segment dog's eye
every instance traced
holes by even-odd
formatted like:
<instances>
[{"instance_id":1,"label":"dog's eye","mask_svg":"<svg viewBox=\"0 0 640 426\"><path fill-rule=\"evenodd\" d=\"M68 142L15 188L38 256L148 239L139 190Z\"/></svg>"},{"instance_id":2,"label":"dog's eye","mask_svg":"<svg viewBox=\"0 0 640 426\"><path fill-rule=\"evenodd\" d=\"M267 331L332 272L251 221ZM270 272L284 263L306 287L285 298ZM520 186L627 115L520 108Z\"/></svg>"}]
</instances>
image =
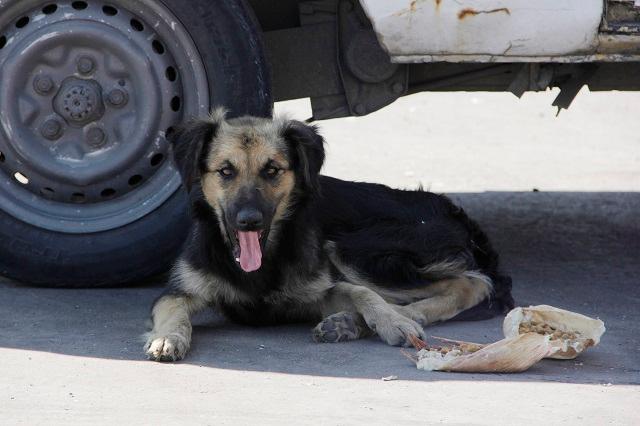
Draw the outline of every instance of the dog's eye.
<instances>
[{"instance_id":1,"label":"dog's eye","mask_svg":"<svg viewBox=\"0 0 640 426\"><path fill-rule=\"evenodd\" d=\"M233 168L231 167L224 167L220 169L219 168L218 173L224 178L230 178L234 176L235 172Z\"/></svg>"},{"instance_id":2,"label":"dog's eye","mask_svg":"<svg viewBox=\"0 0 640 426\"><path fill-rule=\"evenodd\" d=\"M268 166L264 171L265 175L270 178L272 178L276 177L281 169L278 168L273 166Z\"/></svg>"}]
</instances>

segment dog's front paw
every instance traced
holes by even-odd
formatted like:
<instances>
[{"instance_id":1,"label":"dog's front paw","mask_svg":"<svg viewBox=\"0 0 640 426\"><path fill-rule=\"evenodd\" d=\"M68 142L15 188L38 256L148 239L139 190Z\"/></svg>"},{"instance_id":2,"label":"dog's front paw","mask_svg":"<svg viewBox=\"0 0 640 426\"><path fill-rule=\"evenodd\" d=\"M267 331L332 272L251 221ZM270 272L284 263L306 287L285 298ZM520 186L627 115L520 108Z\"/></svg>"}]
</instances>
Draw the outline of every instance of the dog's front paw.
<instances>
[{"instance_id":1,"label":"dog's front paw","mask_svg":"<svg viewBox=\"0 0 640 426\"><path fill-rule=\"evenodd\" d=\"M425 336L422 326L415 321L408 318L391 309L376 316L375 322L369 326L380 336L380 338L388 344L394 346L410 346L409 334L418 337L424 340Z\"/></svg>"},{"instance_id":2,"label":"dog's front paw","mask_svg":"<svg viewBox=\"0 0 640 426\"><path fill-rule=\"evenodd\" d=\"M166 336L159 337L155 336L149 337L144 349L149 360L164 362L169 362L178 361L184 358L189 348L189 340L180 334L173 333Z\"/></svg>"},{"instance_id":3,"label":"dog's front paw","mask_svg":"<svg viewBox=\"0 0 640 426\"><path fill-rule=\"evenodd\" d=\"M328 316L313 329L313 338L316 343L332 343L341 342L358 339L363 334L361 328L357 323L356 314L345 311Z\"/></svg>"}]
</instances>

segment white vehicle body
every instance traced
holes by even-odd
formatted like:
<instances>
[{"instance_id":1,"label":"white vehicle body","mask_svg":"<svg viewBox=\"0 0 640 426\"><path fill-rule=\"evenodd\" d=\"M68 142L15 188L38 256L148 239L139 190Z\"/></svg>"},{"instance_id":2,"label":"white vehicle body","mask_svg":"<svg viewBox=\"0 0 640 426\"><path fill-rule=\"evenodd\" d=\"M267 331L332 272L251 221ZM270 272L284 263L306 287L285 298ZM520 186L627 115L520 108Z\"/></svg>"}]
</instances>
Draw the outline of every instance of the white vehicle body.
<instances>
[{"instance_id":1,"label":"white vehicle body","mask_svg":"<svg viewBox=\"0 0 640 426\"><path fill-rule=\"evenodd\" d=\"M395 63L448 62L605 62L640 61L640 35L635 28L620 26L614 29L607 25L607 7L625 7L633 14L635 9L640 10L640 1L634 0L508 0L359 0L373 26L380 43Z\"/></svg>"}]
</instances>

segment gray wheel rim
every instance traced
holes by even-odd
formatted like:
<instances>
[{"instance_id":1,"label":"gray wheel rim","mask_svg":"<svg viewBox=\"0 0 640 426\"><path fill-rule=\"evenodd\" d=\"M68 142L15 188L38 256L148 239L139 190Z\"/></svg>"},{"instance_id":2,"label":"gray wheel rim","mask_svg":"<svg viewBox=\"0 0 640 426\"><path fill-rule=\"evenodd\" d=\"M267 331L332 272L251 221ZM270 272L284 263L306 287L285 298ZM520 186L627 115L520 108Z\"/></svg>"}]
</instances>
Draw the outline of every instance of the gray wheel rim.
<instances>
[{"instance_id":1,"label":"gray wheel rim","mask_svg":"<svg viewBox=\"0 0 640 426\"><path fill-rule=\"evenodd\" d=\"M180 187L180 178L169 158L167 135L174 125L186 117L206 114L209 107L209 90L204 66L189 34L168 9L156 0L114 0L107 3L88 1L62 1L0 0L0 84L0 208L20 220L48 230L70 233L91 233L117 228L139 219L163 204Z\"/></svg>"}]
</instances>

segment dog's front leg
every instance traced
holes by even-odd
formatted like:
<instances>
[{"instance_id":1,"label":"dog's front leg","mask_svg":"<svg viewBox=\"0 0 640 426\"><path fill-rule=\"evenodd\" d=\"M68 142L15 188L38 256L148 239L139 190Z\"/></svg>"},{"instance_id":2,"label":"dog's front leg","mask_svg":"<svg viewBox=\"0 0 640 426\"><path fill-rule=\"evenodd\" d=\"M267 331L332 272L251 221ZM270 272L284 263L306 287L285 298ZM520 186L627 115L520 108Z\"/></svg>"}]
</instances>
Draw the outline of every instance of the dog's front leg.
<instances>
[{"instance_id":1,"label":"dog's front leg","mask_svg":"<svg viewBox=\"0 0 640 426\"><path fill-rule=\"evenodd\" d=\"M153 329L146 334L146 343L144 349L148 358L157 361L176 361L184 358L190 346L192 329L190 317L193 313L202 309L207 305L203 297L183 293L165 295L156 301L152 309Z\"/></svg>"},{"instance_id":2,"label":"dog's front leg","mask_svg":"<svg viewBox=\"0 0 640 426\"><path fill-rule=\"evenodd\" d=\"M328 301L334 312L342 310L354 312L362 316L363 320L370 329L375 332L387 343L395 346L402 345L406 346L410 345L409 335L417 336L421 338L425 338L423 328L416 322L399 313L378 294L369 288L344 282L339 282L331 289Z\"/></svg>"}]
</instances>

